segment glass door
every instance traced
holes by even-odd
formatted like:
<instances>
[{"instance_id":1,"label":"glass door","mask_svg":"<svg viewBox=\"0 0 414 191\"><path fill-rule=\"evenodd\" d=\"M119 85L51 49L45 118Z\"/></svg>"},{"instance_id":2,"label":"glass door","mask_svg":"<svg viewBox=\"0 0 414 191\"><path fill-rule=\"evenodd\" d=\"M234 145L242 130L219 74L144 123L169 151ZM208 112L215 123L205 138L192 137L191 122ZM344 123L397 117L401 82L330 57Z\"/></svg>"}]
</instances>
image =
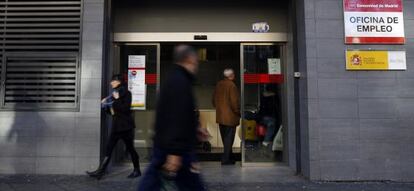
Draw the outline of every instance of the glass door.
<instances>
[{"instance_id":1,"label":"glass door","mask_svg":"<svg viewBox=\"0 0 414 191\"><path fill-rule=\"evenodd\" d=\"M159 86L160 44L140 44L124 44L120 46L120 73L126 75L128 79L128 87L132 94L132 108L134 111L134 118L136 126L135 133L135 147L143 163L149 161L152 145L153 124L155 116L156 98L157 90Z\"/></svg>"},{"instance_id":2,"label":"glass door","mask_svg":"<svg viewBox=\"0 0 414 191\"><path fill-rule=\"evenodd\" d=\"M241 43L241 77L241 89L242 127L243 131L242 152L243 165L272 164L283 159L283 137L281 100L284 77L283 72L282 45L266 43L254 44L247 44Z\"/></svg>"}]
</instances>

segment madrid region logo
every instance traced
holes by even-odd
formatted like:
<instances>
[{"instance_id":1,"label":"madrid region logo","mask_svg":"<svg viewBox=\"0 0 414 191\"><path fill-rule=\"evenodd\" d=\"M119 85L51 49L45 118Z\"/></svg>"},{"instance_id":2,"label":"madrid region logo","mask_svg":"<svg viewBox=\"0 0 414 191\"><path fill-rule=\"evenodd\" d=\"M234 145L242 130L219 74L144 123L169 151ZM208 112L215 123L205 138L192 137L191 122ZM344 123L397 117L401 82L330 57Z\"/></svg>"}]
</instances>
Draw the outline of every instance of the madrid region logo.
<instances>
[{"instance_id":1,"label":"madrid region logo","mask_svg":"<svg viewBox=\"0 0 414 191\"><path fill-rule=\"evenodd\" d=\"M360 56L356 54L351 57L351 61L352 65L358 65L358 66L362 64L362 61Z\"/></svg>"},{"instance_id":2,"label":"madrid region logo","mask_svg":"<svg viewBox=\"0 0 414 191\"><path fill-rule=\"evenodd\" d=\"M350 8L357 8L357 3L355 2L350 2L349 5Z\"/></svg>"}]
</instances>

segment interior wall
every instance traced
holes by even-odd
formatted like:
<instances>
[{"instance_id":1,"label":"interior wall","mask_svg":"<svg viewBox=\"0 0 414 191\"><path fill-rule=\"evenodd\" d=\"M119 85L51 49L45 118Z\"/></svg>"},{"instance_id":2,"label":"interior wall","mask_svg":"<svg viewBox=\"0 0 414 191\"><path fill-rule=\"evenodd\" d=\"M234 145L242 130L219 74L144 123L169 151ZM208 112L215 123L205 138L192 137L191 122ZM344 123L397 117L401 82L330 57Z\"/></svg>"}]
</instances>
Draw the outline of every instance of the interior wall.
<instances>
[{"instance_id":1,"label":"interior wall","mask_svg":"<svg viewBox=\"0 0 414 191\"><path fill-rule=\"evenodd\" d=\"M185 0L170 2L157 0L153 1L145 0L141 1L125 0L119 0L114 3L114 19L113 26L114 32L252 32L252 23L259 22L268 22L270 26L270 32L287 32L287 0L281 1L260 0L256 1L219 1L215 0L198 2Z\"/></svg>"}]
</instances>

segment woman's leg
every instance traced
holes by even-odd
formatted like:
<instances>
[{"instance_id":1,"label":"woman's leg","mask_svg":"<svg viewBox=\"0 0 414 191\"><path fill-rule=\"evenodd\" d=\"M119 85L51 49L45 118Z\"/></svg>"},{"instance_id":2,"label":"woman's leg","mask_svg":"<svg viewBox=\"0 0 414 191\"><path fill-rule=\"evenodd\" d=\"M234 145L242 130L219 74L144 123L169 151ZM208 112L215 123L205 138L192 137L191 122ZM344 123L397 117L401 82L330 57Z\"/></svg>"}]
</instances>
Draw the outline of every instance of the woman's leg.
<instances>
[{"instance_id":1,"label":"woman's leg","mask_svg":"<svg viewBox=\"0 0 414 191\"><path fill-rule=\"evenodd\" d=\"M106 149L105 157L101 163L97 170L90 172L86 172L89 176L98 178L99 180L105 173L106 169L109 164L111 158L112 152L115 146L119 139L119 137L116 133L112 133L110 136Z\"/></svg>"},{"instance_id":2,"label":"woman's leg","mask_svg":"<svg viewBox=\"0 0 414 191\"><path fill-rule=\"evenodd\" d=\"M135 170L139 170L140 169L139 160L139 156L135 149L134 144L134 131L132 130L131 132L127 132L122 138L125 144L126 148L126 149L129 153L131 157L132 163L133 161L134 168Z\"/></svg>"}]
</instances>

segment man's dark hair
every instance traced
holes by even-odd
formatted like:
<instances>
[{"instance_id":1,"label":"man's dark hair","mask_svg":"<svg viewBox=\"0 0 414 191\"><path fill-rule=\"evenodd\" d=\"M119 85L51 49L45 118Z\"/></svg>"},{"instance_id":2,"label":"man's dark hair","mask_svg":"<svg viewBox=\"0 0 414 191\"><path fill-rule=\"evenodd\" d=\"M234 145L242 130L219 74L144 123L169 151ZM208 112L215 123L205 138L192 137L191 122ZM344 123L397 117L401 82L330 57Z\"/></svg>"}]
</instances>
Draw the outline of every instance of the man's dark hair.
<instances>
[{"instance_id":1,"label":"man's dark hair","mask_svg":"<svg viewBox=\"0 0 414 191\"><path fill-rule=\"evenodd\" d=\"M188 58L192 56L197 56L196 50L192 47L188 45L179 45L175 47L174 52L174 62L176 63L180 63L184 61Z\"/></svg>"}]
</instances>

